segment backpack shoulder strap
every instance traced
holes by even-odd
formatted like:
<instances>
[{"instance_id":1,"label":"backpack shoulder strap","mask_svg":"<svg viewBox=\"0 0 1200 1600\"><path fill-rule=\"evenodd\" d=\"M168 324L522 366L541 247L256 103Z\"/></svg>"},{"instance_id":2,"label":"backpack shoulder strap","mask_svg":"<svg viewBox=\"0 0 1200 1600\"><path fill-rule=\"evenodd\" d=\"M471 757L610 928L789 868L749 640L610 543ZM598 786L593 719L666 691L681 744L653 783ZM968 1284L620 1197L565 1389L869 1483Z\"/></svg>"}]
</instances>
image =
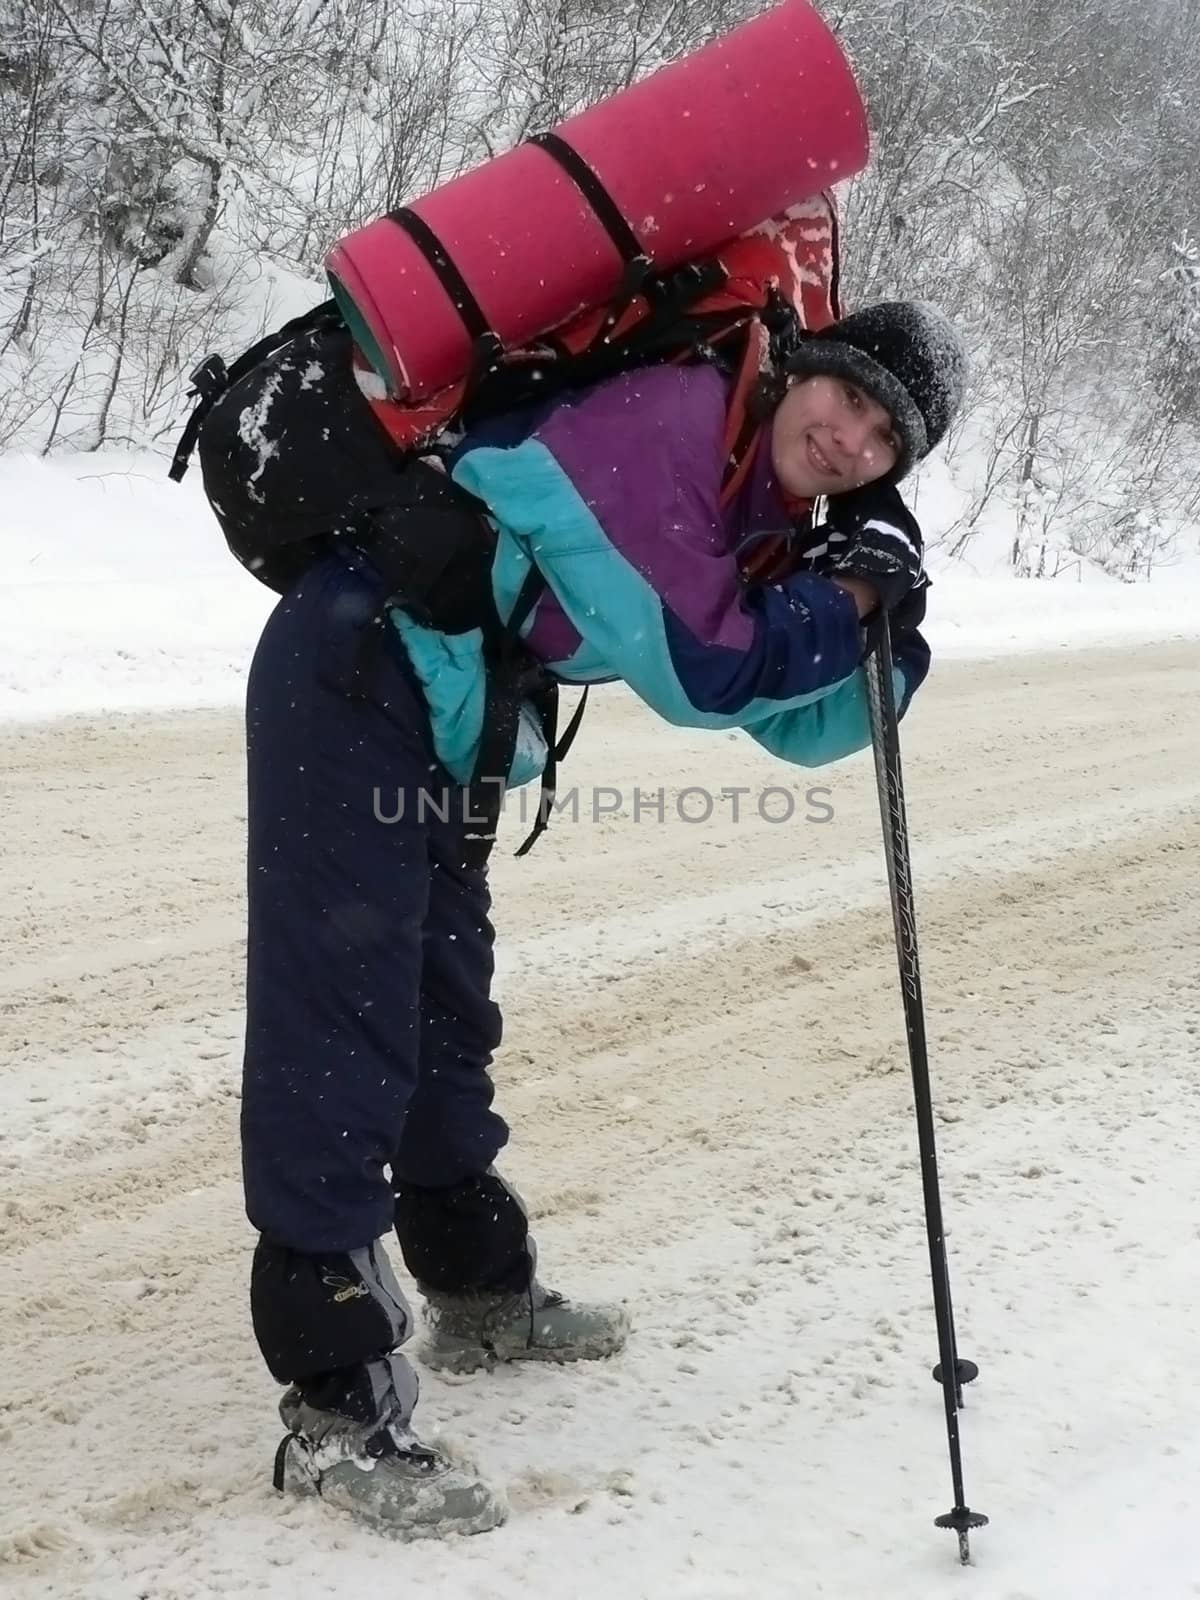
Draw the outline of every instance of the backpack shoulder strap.
<instances>
[{"instance_id":1,"label":"backpack shoulder strap","mask_svg":"<svg viewBox=\"0 0 1200 1600\"><path fill-rule=\"evenodd\" d=\"M742 488L756 456L763 429L761 423L753 416L749 403L750 397L758 382L769 354L769 335L762 322L757 317L747 326L742 353L736 370L727 408L723 439L725 463L720 494L720 504L726 507Z\"/></svg>"}]
</instances>

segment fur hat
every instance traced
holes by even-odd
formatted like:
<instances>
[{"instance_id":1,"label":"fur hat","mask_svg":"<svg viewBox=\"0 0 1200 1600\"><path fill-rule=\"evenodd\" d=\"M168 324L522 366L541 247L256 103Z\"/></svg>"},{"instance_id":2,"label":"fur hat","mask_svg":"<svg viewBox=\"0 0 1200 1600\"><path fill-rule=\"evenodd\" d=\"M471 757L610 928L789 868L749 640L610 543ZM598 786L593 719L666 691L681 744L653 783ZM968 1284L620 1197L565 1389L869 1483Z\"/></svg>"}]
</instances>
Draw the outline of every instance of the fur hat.
<instances>
[{"instance_id":1,"label":"fur hat","mask_svg":"<svg viewBox=\"0 0 1200 1600\"><path fill-rule=\"evenodd\" d=\"M806 335L786 366L788 377L833 374L850 380L888 410L902 439L901 457L885 481L897 483L942 440L962 400L966 379L966 355L957 331L940 310L925 302L881 302L856 312L817 333Z\"/></svg>"}]
</instances>

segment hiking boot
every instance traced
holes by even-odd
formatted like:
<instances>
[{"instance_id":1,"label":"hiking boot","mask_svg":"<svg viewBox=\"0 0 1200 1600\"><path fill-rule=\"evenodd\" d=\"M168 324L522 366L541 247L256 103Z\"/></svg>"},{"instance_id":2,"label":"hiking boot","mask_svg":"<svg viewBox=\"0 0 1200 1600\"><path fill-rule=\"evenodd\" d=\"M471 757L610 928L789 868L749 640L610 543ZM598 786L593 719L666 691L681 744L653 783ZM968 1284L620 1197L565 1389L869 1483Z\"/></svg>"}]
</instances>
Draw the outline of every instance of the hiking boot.
<instances>
[{"instance_id":1,"label":"hiking boot","mask_svg":"<svg viewBox=\"0 0 1200 1600\"><path fill-rule=\"evenodd\" d=\"M314 1495L378 1531L404 1540L486 1532L504 1522L508 1510L504 1496L484 1482L468 1464L459 1464L421 1442L403 1421L361 1423L309 1405L293 1387L280 1400L280 1414L289 1431L276 1454L274 1481L277 1490Z\"/></svg>"},{"instance_id":2,"label":"hiking boot","mask_svg":"<svg viewBox=\"0 0 1200 1600\"><path fill-rule=\"evenodd\" d=\"M534 1282L528 1290L518 1293L477 1293L453 1295L425 1288L427 1333L418 1354L434 1370L465 1374L498 1361L527 1360L563 1363L609 1357L624 1348L630 1325L628 1313L618 1305L574 1303Z\"/></svg>"}]
</instances>

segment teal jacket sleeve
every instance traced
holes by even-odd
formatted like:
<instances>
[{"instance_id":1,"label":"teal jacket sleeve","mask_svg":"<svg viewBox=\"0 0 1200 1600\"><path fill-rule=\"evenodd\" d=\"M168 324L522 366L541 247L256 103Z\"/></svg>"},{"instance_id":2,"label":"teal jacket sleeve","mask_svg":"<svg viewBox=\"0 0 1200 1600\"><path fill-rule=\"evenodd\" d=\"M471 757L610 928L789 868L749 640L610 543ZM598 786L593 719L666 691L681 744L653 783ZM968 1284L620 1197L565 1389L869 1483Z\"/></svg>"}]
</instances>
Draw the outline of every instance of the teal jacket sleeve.
<instances>
[{"instance_id":1,"label":"teal jacket sleeve","mask_svg":"<svg viewBox=\"0 0 1200 1600\"><path fill-rule=\"evenodd\" d=\"M871 737L865 669L861 668L829 694L805 706L778 713L746 728L751 737L774 755L802 766L819 766L836 761L870 745ZM916 633L904 641L894 643L894 690L899 717L903 717L928 669L929 653L923 637Z\"/></svg>"}]
</instances>

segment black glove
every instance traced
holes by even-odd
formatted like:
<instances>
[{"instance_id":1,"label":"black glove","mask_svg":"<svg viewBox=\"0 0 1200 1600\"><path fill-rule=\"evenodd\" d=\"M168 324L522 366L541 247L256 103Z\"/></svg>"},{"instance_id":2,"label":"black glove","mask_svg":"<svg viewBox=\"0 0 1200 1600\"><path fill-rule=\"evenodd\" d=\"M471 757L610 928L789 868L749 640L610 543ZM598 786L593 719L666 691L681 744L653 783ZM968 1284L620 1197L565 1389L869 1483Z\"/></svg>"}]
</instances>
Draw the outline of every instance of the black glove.
<instances>
[{"instance_id":1,"label":"black glove","mask_svg":"<svg viewBox=\"0 0 1200 1600\"><path fill-rule=\"evenodd\" d=\"M827 500L825 523L815 530L802 562L805 568L822 576L858 579L874 587L895 631L906 631L918 626L924 615L924 595L929 583L923 569L923 540L920 528L895 488L871 485Z\"/></svg>"},{"instance_id":2,"label":"black glove","mask_svg":"<svg viewBox=\"0 0 1200 1600\"><path fill-rule=\"evenodd\" d=\"M900 603L889 612L889 626L891 635L894 640L919 629L925 619L928 593L932 583L923 571L921 577Z\"/></svg>"}]
</instances>

